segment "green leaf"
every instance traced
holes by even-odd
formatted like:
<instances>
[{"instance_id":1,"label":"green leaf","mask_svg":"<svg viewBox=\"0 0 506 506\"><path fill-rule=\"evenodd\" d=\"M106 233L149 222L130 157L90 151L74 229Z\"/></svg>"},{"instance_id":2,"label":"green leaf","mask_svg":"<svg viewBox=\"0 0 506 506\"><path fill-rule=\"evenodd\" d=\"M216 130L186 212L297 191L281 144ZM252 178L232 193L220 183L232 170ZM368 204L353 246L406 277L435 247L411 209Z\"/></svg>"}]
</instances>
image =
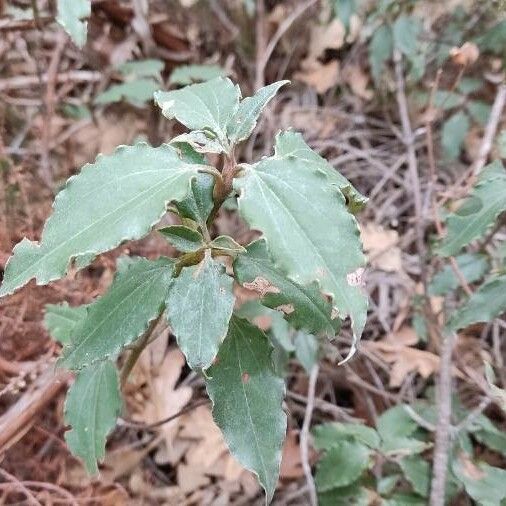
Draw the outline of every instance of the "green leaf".
<instances>
[{"instance_id":1,"label":"green leaf","mask_svg":"<svg viewBox=\"0 0 506 506\"><path fill-rule=\"evenodd\" d=\"M430 479L430 467L428 463L419 456L403 457L399 462L399 464L406 478L411 484L415 492L423 497L427 497L429 493Z\"/></svg>"},{"instance_id":2,"label":"green leaf","mask_svg":"<svg viewBox=\"0 0 506 506\"><path fill-rule=\"evenodd\" d=\"M169 119L175 118L181 123L191 130L197 130L206 131L213 134L221 144L225 153L231 149L227 138L227 126L239 107L240 89L234 85L230 79L220 77L203 83L189 85L184 88L167 92L161 91L156 92L154 96L156 102L162 110L162 114Z\"/></svg>"},{"instance_id":3,"label":"green leaf","mask_svg":"<svg viewBox=\"0 0 506 506\"><path fill-rule=\"evenodd\" d=\"M382 500L381 506L427 506L427 503L425 499L421 499L418 495L406 493L399 492L391 496L390 498Z\"/></svg>"},{"instance_id":4,"label":"green leaf","mask_svg":"<svg viewBox=\"0 0 506 506\"><path fill-rule=\"evenodd\" d=\"M502 57L504 57L504 48L506 45L506 20L501 20L480 36L475 39L476 42L482 52L489 51Z\"/></svg>"},{"instance_id":5,"label":"green leaf","mask_svg":"<svg viewBox=\"0 0 506 506\"><path fill-rule=\"evenodd\" d=\"M495 375L491 365L487 362L485 362L485 376L492 395L495 399L497 403L502 409L506 414L506 390L498 387L495 383Z\"/></svg>"},{"instance_id":6,"label":"green leaf","mask_svg":"<svg viewBox=\"0 0 506 506\"><path fill-rule=\"evenodd\" d=\"M147 330L149 323L161 314L173 272L173 259L163 258L153 261L142 258L122 257L118 263L117 273L108 291L88 307L86 317L74 328L70 345L63 352L62 365L70 369L80 369L101 360L116 358L123 348L130 344Z\"/></svg>"},{"instance_id":7,"label":"green leaf","mask_svg":"<svg viewBox=\"0 0 506 506\"><path fill-rule=\"evenodd\" d=\"M480 90L484 85L484 81L479 78L463 77L457 85L457 89L464 94L469 94L474 93Z\"/></svg>"},{"instance_id":8,"label":"green leaf","mask_svg":"<svg viewBox=\"0 0 506 506\"><path fill-rule=\"evenodd\" d=\"M203 173L199 173L196 178L192 179L190 186L190 190L187 196L176 204L180 216L193 220L200 225L202 229L205 225L214 205L213 197L214 179L211 175Z\"/></svg>"},{"instance_id":9,"label":"green leaf","mask_svg":"<svg viewBox=\"0 0 506 506\"><path fill-rule=\"evenodd\" d=\"M211 132L203 130L197 130L185 133L175 137L171 140L171 145L176 145L182 143L188 143L193 149L199 153L212 153L219 154L224 152L224 148L219 139Z\"/></svg>"},{"instance_id":10,"label":"green leaf","mask_svg":"<svg viewBox=\"0 0 506 506\"><path fill-rule=\"evenodd\" d=\"M477 289L462 306L453 315L446 326L451 330L457 330L479 322L487 322L491 321L506 310L506 274L502 274L491 278Z\"/></svg>"},{"instance_id":11,"label":"green leaf","mask_svg":"<svg viewBox=\"0 0 506 506\"><path fill-rule=\"evenodd\" d=\"M393 474L391 475L385 476L377 479L376 489L379 494L383 496L391 494L396 487L402 474Z\"/></svg>"},{"instance_id":12,"label":"green leaf","mask_svg":"<svg viewBox=\"0 0 506 506\"><path fill-rule=\"evenodd\" d=\"M274 83L259 90L254 96L246 98L239 103L241 95L239 87L234 85L229 78L219 77L203 83L191 85L179 90L167 92L160 91L155 94L155 100L162 110L162 114L170 119L175 118L194 132L177 137L174 142L182 141L188 142L196 149L202 152L218 153L223 152L228 153L236 143L247 138L253 130L257 122L258 117L262 110L275 95L280 87L290 81L282 81Z\"/></svg>"},{"instance_id":13,"label":"green leaf","mask_svg":"<svg viewBox=\"0 0 506 506\"><path fill-rule=\"evenodd\" d=\"M457 478L461 481L470 497L479 503L488 506L499 506L506 497L506 470L491 466L485 463L474 464L473 462L467 460L462 454L459 458L453 460L452 469Z\"/></svg>"},{"instance_id":14,"label":"green leaf","mask_svg":"<svg viewBox=\"0 0 506 506\"><path fill-rule=\"evenodd\" d=\"M205 369L210 366L218 353L218 349L226 335L234 304L234 297L232 289L233 279L225 273L224 266L207 255L199 265L183 268L181 274L174 280L167 297L167 317L181 349L185 355L189 366L193 369Z\"/></svg>"},{"instance_id":15,"label":"green leaf","mask_svg":"<svg viewBox=\"0 0 506 506\"><path fill-rule=\"evenodd\" d=\"M393 38L395 47L401 52L408 57L416 55L418 48L418 37L421 31L421 25L418 19L402 14L396 20L393 25Z\"/></svg>"},{"instance_id":16,"label":"green leaf","mask_svg":"<svg viewBox=\"0 0 506 506\"><path fill-rule=\"evenodd\" d=\"M91 15L91 0L57 0L57 21L71 37L73 41L78 47L82 48L86 42L87 34L87 22L83 20Z\"/></svg>"},{"instance_id":17,"label":"green leaf","mask_svg":"<svg viewBox=\"0 0 506 506\"><path fill-rule=\"evenodd\" d=\"M341 318L351 317L354 341L348 357L352 356L365 324L367 309L367 296L363 293L360 285L364 262L357 221L347 210L344 196L338 188L330 184L327 175L320 169L295 156L277 154L252 166L245 167L242 176L233 182L240 195L238 201L241 214L252 228L263 232L270 252L276 264L294 283L305 284L318 280L322 290L331 296Z\"/></svg>"},{"instance_id":18,"label":"green leaf","mask_svg":"<svg viewBox=\"0 0 506 506\"><path fill-rule=\"evenodd\" d=\"M498 135L497 138L497 147L499 152L499 156L502 158L506 158L506 129L502 129Z\"/></svg>"},{"instance_id":19,"label":"green leaf","mask_svg":"<svg viewBox=\"0 0 506 506\"><path fill-rule=\"evenodd\" d=\"M156 59L143 59L145 60L140 60L125 62L118 66L118 70L125 76L150 77L157 79L161 79L161 73L163 70L165 65L163 61Z\"/></svg>"},{"instance_id":20,"label":"green leaf","mask_svg":"<svg viewBox=\"0 0 506 506\"><path fill-rule=\"evenodd\" d=\"M145 78L110 86L107 90L106 90L98 95L94 100L95 104L103 105L118 102L124 100L135 105L141 105L152 100L153 93L159 89L159 84L151 78Z\"/></svg>"},{"instance_id":21,"label":"green leaf","mask_svg":"<svg viewBox=\"0 0 506 506\"><path fill-rule=\"evenodd\" d=\"M233 238L225 235L221 235L212 240L209 245L213 250L216 254L220 254L235 255L246 252L246 248L237 243Z\"/></svg>"},{"instance_id":22,"label":"green leaf","mask_svg":"<svg viewBox=\"0 0 506 506\"><path fill-rule=\"evenodd\" d=\"M332 4L335 16L342 22L346 29L350 28L349 27L351 16L356 12L356 7L355 0L333 0Z\"/></svg>"},{"instance_id":23,"label":"green leaf","mask_svg":"<svg viewBox=\"0 0 506 506\"><path fill-rule=\"evenodd\" d=\"M484 417L482 418L488 423L483 423L478 431L473 431L473 437L480 443L486 446L490 449L499 453L506 457L506 433L500 430L493 425L488 418ZM497 386L496 389L500 390Z\"/></svg>"},{"instance_id":24,"label":"green leaf","mask_svg":"<svg viewBox=\"0 0 506 506\"><path fill-rule=\"evenodd\" d=\"M340 326L340 320L333 315L331 304L324 299L316 283L305 286L299 284L289 279L281 270L276 268L269 257L265 240L260 239L247 246L246 253L237 257L233 265L235 276L239 283L251 290L257 291L262 297L261 301L265 305L273 309L279 308L293 327L297 329L302 329L310 333L324 332L333 337Z\"/></svg>"},{"instance_id":25,"label":"green leaf","mask_svg":"<svg viewBox=\"0 0 506 506\"><path fill-rule=\"evenodd\" d=\"M372 492L367 490L367 489L358 483L354 483L348 487L345 487L328 491L323 493L318 493L318 506L370 506L371 502L370 500Z\"/></svg>"},{"instance_id":26,"label":"green leaf","mask_svg":"<svg viewBox=\"0 0 506 506\"><path fill-rule=\"evenodd\" d=\"M236 317L245 318L255 325L266 330L270 328L271 337L273 342L281 347L288 352L292 352L296 350L292 341L290 329L286 321L279 311L274 310L262 305L258 299L254 299L248 301L241 305L235 313Z\"/></svg>"},{"instance_id":27,"label":"green leaf","mask_svg":"<svg viewBox=\"0 0 506 506\"><path fill-rule=\"evenodd\" d=\"M377 429L379 434L382 439L391 439L399 437L407 437L412 435L416 431L418 426L406 410L402 404L391 408L386 411L378 418L377 425Z\"/></svg>"},{"instance_id":28,"label":"green leaf","mask_svg":"<svg viewBox=\"0 0 506 506\"><path fill-rule=\"evenodd\" d=\"M273 83L260 89L253 96L244 98L240 103L236 112L227 127L228 135L232 145L248 138L255 128L259 116L268 103L272 100L282 86L289 83L291 81L285 80Z\"/></svg>"},{"instance_id":29,"label":"green leaf","mask_svg":"<svg viewBox=\"0 0 506 506\"><path fill-rule=\"evenodd\" d=\"M282 379L276 376L273 370L271 358L271 348L265 335L246 321L232 317L228 334L220 348L216 363L208 371L207 390L213 403L213 416L221 430L232 454L243 466L257 475L260 483L266 492L267 503L271 501L277 483L281 458L281 448L285 436L287 420L282 405L285 387Z\"/></svg>"},{"instance_id":30,"label":"green leaf","mask_svg":"<svg viewBox=\"0 0 506 506\"><path fill-rule=\"evenodd\" d=\"M181 225L175 225L157 229L168 241L173 246L178 250L182 252L193 252L203 248L205 244L202 235L197 231Z\"/></svg>"},{"instance_id":31,"label":"green leaf","mask_svg":"<svg viewBox=\"0 0 506 506\"><path fill-rule=\"evenodd\" d=\"M314 335L299 331L294 335L295 354L297 358L309 375L314 365L318 362L319 348L319 344L317 339Z\"/></svg>"},{"instance_id":32,"label":"green leaf","mask_svg":"<svg viewBox=\"0 0 506 506\"><path fill-rule=\"evenodd\" d=\"M279 132L276 137L275 152L275 157L291 159L296 159L317 171L325 173L331 184L336 185L342 192L346 198L349 209L354 214L363 209L367 203L368 199L358 192L347 179L343 176L323 158L308 146L300 133L291 131Z\"/></svg>"},{"instance_id":33,"label":"green leaf","mask_svg":"<svg viewBox=\"0 0 506 506\"><path fill-rule=\"evenodd\" d=\"M373 449L378 449L380 445L380 439L378 433L372 428L361 424L333 422L320 425L315 427L312 432L313 433L314 445L317 450L326 450L343 440L353 440L364 444Z\"/></svg>"},{"instance_id":34,"label":"green leaf","mask_svg":"<svg viewBox=\"0 0 506 506\"><path fill-rule=\"evenodd\" d=\"M446 157L452 160L458 158L470 125L469 119L466 113L459 111L453 115L447 120L444 122L442 130L442 146Z\"/></svg>"},{"instance_id":35,"label":"green leaf","mask_svg":"<svg viewBox=\"0 0 506 506\"><path fill-rule=\"evenodd\" d=\"M472 283L482 278L489 268L489 264L486 256L479 254L466 254L455 257L458 267L464 278L468 283ZM429 295L444 295L451 291L456 289L460 286L460 282L454 272L450 265L446 265L443 269L434 276L429 286Z\"/></svg>"},{"instance_id":36,"label":"green leaf","mask_svg":"<svg viewBox=\"0 0 506 506\"><path fill-rule=\"evenodd\" d=\"M487 166L481 173L471 194L458 209L456 213L450 215L446 218L447 234L435 252L443 256L451 256L457 254L460 249L474 240L483 236L495 222L499 214L506 209L506 172L501 162L495 161Z\"/></svg>"},{"instance_id":37,"label":"green leaf","mask_svg":"<svg viewBox=\"0 0 506 506\"><path fill-rule=\"evenodd\" d=\"M369 44L368 53L369 51L369 61L372 75L376 84L379 82L385 63L392 57L393 47L393 37L391 27L385 24L379 27L374 33Z\"/></svg>"},{"instance_id":38,"label":"green leaf","mask_svg":"<svg viewBox=\"0 0 506 506\"><path fill-rule=\"evenodd\" d=\"M105 453L105 445L107 436L114 427L121 408L121 398L119 390L118 377L114 362L104 361L79 372L67 395L65 406L65 424L72 426L71 430L65 433L65 438L68 445L73 454L82 458L89 473L94 474L98 473L97 461L103 460Z\"/></svg>"},{"instance_id":39,"label":"green leaf","mask_svg":"<svg viewBox=\"0 0 506 506\"><path fill-rule=\"evenodd\" d=\"M169 83L175 85L188 85L197 82L208 81L220 77L226 77L227 71L216 65L203 65L195 64L193 65L182 65L175 68L172 72L169 78Z\"/></svg>"},{"instance_id":40,"label":"green leaf","mask_svg":"<svg viewBox=\"0 0 506 506\"><path fill-rule=\"evenodd\" d=\"M75 307L71 307L65 302L62 304L47 304L45 308L44 325L52 338L63 344L66 344L70 342L74 327L82 320L83 320L87 313L87 306L83 305Z\"/></svg>"},{"instance_id":41,"label":"green leaf","mask_svg":"<svg viewBox=\"0 0 506 506\"><path fill-rule=\"evenodd\" d=\"M315 482L318 492L324 492L338 488L347 487L360 478L361 474L369 467L370 450L365 446L357 442L343 440L339 442L326 451L323 457L318 464L315 478Z\"/></svg>"},{"instance_id":42,"label":"green leaf","mask_svg":"<svg viewBox=\"0 0 506 506\"><path fill-rule=\"evenodd\" d=\"M381 450L385 453L390 454L414 454L422 451L427 447L426 443L413 437L418 428L417 424L411 417L402 404L389 409L382 414L378 419L377 426L377 430L382 440Z\"/></svg>"},{"instance_id":43,"label":"green leaf","mask_svg":"<svg viewBox=\"0 0 506 506\"><path fill-rule=\"evenodd\" d=\"M491 110L491 106L483 101L474 100L467 103L467 109L472 118L478 123L482 126L485 126L487 122L490 115Z\"/></svg>"},{"instance_id":44,"label":"green leaf","mask_svg":"<svg viewBox=\"0 0 506 506\"><path fill-rule=\"evenodd\" d=\"M190 182L198 173L199 166L182 160L175 149L165 145L155 148L142 144L128 147L121 145L113 155L98 157L95 163L84 167L80 174L69 179L64 189L56 196L53 215L46 221L40 244L24 239L16 245L12 256L7 263L3 284L0 288L0 297L11 293L35 277L38 284L44 284L64 276L71 260L75 260L77 267L82 268L89 264L96 254L112 249L127 240L140 238L147 234L165 212L167 203L174 200L180 200L187 194Z\"/></svg>"}]
</instances>

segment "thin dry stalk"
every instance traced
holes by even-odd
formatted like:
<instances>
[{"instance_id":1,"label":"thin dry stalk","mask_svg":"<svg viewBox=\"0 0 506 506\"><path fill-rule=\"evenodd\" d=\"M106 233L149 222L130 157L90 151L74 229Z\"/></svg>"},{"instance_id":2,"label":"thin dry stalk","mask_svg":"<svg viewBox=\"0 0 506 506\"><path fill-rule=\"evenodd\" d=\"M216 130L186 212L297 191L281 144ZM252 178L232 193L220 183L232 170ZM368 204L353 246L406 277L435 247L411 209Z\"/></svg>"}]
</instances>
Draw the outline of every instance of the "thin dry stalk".
<instances>
[{"instance_id":1,"label":"thin dry stalk","mask_svg":"<svg viewBox=\"0 0 506 506\"><path fill-rule=\"evenodd\" d=\"M311 370L309 378L308 397L303 424L300 435L300 448L302 465L308 488L308 493L310 500L310 506L318 506L316 490L311 470L311 466L309 460L309 432L315 400L315 392L319 369L318 364L315 364Z\"/></svg>"}]
</instances>

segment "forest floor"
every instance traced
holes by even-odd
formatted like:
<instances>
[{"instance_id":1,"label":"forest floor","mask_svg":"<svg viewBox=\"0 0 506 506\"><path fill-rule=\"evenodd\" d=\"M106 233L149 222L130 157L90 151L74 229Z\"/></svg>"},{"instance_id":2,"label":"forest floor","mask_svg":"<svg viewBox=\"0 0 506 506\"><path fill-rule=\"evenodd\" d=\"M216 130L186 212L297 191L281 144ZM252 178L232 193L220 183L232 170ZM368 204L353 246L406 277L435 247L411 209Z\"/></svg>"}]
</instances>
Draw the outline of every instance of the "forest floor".
<instances>
[{"instance_id":1,"label":"forest floor","mask_svg":"<svg viewBox=\"0 0 506 506\"><path fill-rule=\"evenodd\" d=\"M404 60L387 62L387 75L375 83L368 60L366 17L356 16L347 30L321 1L256 1L257 14L250 18L240 1L94 1L85 48L80 51L54 21L53 2L38 1L39 13L35 20L18 15L32 10L30 1L0 2L0 269L4 268L14 245L24 237L38 240L56 192L84 163L140 138L157 145L181 130L160 115L151 100L137 106L126 100L104 105L94 102L98 95L123 79L116 69L123 62L154 57L164 62L161 87L168 87L168 77L177 66L193 63L217 64L224 68L247 96L263 84L290 78L291 85L283 88L240 153L239 160L248 162L272 152L274 136L279 129L294 128L370 201L358 216L368 263L365 287L371 299L367 323L358 353L348 364L336 366L352 340L349 328L344 328L339 338L325 347L314 392L310 391L307 371L292 358L286 368L288 431L274 505L309 505L299 439L304 418L311 409L311 423L360 421L374 427L380 414L390 407L430 396L440 372L442 343L434 329L442 315L443 297L426 293L426 286L441 263L427 260L441 210L432 204L462 197L469 168L498 156L495 145L482 152L488 126L497 131L504 122L501 116L471 123L462 138L449 140L460 145L451 160L443 155L441 124L448 114L445 104L431 105L418 99L433 92L437 75L439 89L452 92L463 80L484 79L467 97L491 107L496 97L501 63L491 54L463 67L453 58L441 65L431 60L418 78L409 78ZM232 458L212 418L202 379L190 371L168 330L146 350L136 367L126 392L126 405L120 421L109 440L106 458L99 477L89 477L80 462L71 455L64 441L63 402L70 375L54 367L62 347L50 338L43 321L45 304L66 301L72 306L87 303L103 293L114 275L116 258L126 253L155 257L175 252L155 233L99 257L89 266L43 288L31 283L0 302L0 504L87 504L261 505L264 500L258 482ZM497 319L487 325L475 325L458 335L449 368L456 394L467 408L483 411L499 427L506 428L506 417L492 401L483 402L483 358L491 362L505 385L504 348L505 320ZM415 7L435 37L439 37L456 2L419 1ZM253 237L232 211L221 211L215 233L234 235L244 245ZM478 451L490 464L505 468L506 459L480 447ZM149 425L178 413L180 417L154 428ZM237 287L238 300L247 300L252 295ZM316 464L318 452L310 447L309 464ZM471 504L468 498L457 496L453 504ZM429 317L423 301L427 294ZM267 330L272 322L260 322Z\"/></svg>"}]
</instances>

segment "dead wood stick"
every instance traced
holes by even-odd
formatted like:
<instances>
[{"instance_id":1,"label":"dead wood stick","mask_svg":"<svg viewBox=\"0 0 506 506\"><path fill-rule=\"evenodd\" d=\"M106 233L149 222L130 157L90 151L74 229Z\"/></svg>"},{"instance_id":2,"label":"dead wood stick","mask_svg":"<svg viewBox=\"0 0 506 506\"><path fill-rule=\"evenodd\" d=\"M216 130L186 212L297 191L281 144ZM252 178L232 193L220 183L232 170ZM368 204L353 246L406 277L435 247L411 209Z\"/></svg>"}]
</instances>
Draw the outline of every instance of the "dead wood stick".
<instances>
[{"instance_id":1,"label":"dead wood stick","mask_svg":"<svg viewBox=\"0 0 506 506\"><path fill-rule=\"evenodd\" d=\"M18 434L21 433L34 422L36 416L59 392L67 383L71 376L70 372L64 371L59 371L55 374L54 369L50 366L46 370L35 382L32 389L23 395L0 419L0 453L4 452L18 440Z\"/></svg>"},{"instance_id":2,"label":"dead wood stick","mask_svg":"<svg viewBox=\"0 0 506 506\"><path fill-rule=\"evenodd\" d=\"M55 79L55 84L60 84L70 82L99 82L103 77L101 72L84 70L75 70L73 71L63 72L58 74ZM39 85L40 82L38 76L34 75L27 76L17 76L0 80L0 91L5 91L14 90L22 88L30 88ZM47 83L50 77L47 72L41 76L42 83Z\"/></svg>"},{"instance_id":3,"label":"dead wood stick","mask_svg":"<svg viewBox=\"0 0 506 506\"><path fill-rule=\"evenodd\" d=\"M309 378L308 397L303 424L300 435L300 449L302 465L306 480L307 481L308 491L311 506L317 506L318 504L316 490L311 470L311 466L309 460L309 431L311 422L312 414L314 408L316 384L318 376L319 368L318 364L315 364L311 370Z\"/></svg>"}]
</instances>

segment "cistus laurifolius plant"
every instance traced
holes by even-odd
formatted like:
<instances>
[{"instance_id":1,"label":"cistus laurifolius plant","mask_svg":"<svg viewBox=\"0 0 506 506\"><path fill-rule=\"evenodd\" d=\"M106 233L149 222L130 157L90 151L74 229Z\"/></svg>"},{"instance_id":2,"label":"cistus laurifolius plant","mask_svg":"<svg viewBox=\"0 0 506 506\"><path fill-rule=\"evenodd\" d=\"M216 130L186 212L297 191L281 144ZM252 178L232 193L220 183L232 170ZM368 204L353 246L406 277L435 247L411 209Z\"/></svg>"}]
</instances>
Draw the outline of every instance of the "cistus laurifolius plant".
<instances>
[{"instance_id":1,"label":"cistus laurifolius plant","mask_svg":"<svg viewBox=\"0 0 506 506\"><path fill-rule=\"evenodd\" d=\"M16 245L6 268L0 296L9 295L32 279L41 286L64 276L72 263L77 270L88 266L96 256L125 242L147 236L167 211L179 216L180 224L157 229L181 253L175 258L121 257L118 262L116 275L106 293L85 307L49 306L46 320L54 337L64 345L59 365L76 372L65 403L66 440L73 453L82 458L90 473L98 472L97 462L104 458L106 438L121 410L120 381L115 362L125 348L133 348L125 364L148 342L155 322L165 317L190 367L203 374L214 417L231 451L244 466L256 474L270 502L276 486L287 419L282 407L285 385L273 368L270 339L256 326L235 314L234 281L258 293L263 306L281 311L290 326L322 338L334 338L344 320L349 319L354 339L348 357L354 353L366 320L367 300L361 286L364 258L355 214L367 200L321 156L312 150L298 133L286 130L276 135L274 154L251 164L236 162L235 147L250 136L263 109L287 81L276 82L257 91L253 96L242 99L240 88L229 79L222 77L173 91L155 93L155 100L165 117L181 122L189 131L156 148L144 143L118 147L113 155L101 156L70 178L55 199L53 212L45 224L40 242L24 239ZM236 199L241 218L262 236L244 247L228 236L212 237L213 221L226 199ZM219 167L210 165L206 156L219 155ZM225 269L226 257L230 257L233 269Z\"/></svg>"}]
</instances>

